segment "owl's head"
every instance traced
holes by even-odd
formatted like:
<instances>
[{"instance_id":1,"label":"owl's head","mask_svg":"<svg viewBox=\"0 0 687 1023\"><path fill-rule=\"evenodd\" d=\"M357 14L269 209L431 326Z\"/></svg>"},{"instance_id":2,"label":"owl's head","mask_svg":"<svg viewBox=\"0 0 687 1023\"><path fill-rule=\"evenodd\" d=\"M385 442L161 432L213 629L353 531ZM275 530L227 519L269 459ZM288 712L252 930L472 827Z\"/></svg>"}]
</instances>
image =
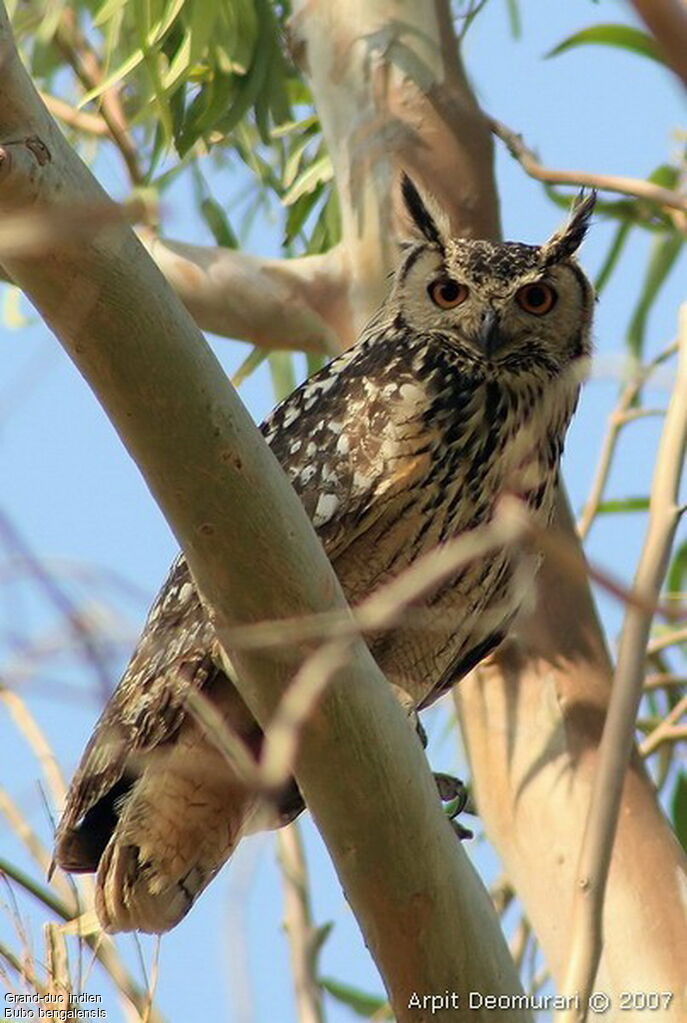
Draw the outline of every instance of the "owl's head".
<instances>
[{"instance_id":1,"label":"owl's head","mask_svg":"<svg viewBox=\"0 0 687 1023\"><path fill-rule=\"evenodd\" d=\"M566 225L540 246L513 242L497 243L452 237L441 213L427 197L423 198L405 174L401 183L404 202L419 239L406 245L404 257L395 275L388 304L414 332L437 334L456 345L471 363L487 363L495 369L520 369L539 364L546 373L555 374L591 352L590 332L594 295L592 286L574 257L585 235L595 203L595 193L577 196Z\"/></svg>"}]
</instances>

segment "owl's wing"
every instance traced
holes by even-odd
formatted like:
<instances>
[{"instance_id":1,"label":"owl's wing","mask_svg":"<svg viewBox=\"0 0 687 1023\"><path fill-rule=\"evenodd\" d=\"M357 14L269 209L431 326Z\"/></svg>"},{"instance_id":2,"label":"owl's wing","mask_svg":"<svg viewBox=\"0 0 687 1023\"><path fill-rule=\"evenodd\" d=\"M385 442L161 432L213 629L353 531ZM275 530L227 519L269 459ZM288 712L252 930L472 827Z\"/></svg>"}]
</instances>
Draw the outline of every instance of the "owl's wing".
<instances>
[{"instance_id":1,"label":"owl's wing","mask_svg":"<svg viewBox=\"0 0 687 1023\"><path fill-rule=\"evenodd\" d=\"M117 807L139 775L145 759L156 747L173 742L186 716L184 705L188 688L206 689L219 679L225 679L217 652L215 633L193 583L185 558L178 556L150 612L137 647L116 690L98 722L72 782L56 838L56 859L66 870L93 870L115 822ZM371 423L354 415L356 406L370 405L365 378L370 366L342 375L342 371L355 362L355 354L345 353L311 378L283 402L263 424L262 431L303 502L331 559L354 539L363 518L369 527L372 475L379 441L372 436ZM245 732L249 729L248 712L236 695L237 714Z\"/></svg>"},{"instance_id":2,"label":"owl's wing","mask_svg":"<svg viewBox=\"0 0 687 1023\"><path fill-rule=\"evenodd\" d=\"M395 336L390 330L388 335L376 336L374 344L360 343L334 360L309 379L274 410L261 427L264 436L288 477L306 510L330 560L334 562L383 511L383 503L378 500L384 465L383 450L385 438L384 429L389 417L388 405L398 387L393 382L393 368L398 359Z\"/></svg>"},{"instance_id":3,"label":"owl's wing","mask_svg":"<svg viewBox=\"0 0 687 1023\"><path fill-rule=\"evenodd\" d=\"M191 579L185 559L180 555L174 562L167 579L151 609L139 642L124 675L104 711L86 748L69 790L66 806L57 832L56 859L66 870L94 870L101 850L98 837L112 827L113 801L125 793L137 774L136 761L159 744L173 739L185 716L184 701L189 688L201 689L218 670L211 657L214 634ZM100 801L110 792L113 798L98 809ZM86 820L87 815L95 810L95 818Z\"/></svg>"}]
</instances>

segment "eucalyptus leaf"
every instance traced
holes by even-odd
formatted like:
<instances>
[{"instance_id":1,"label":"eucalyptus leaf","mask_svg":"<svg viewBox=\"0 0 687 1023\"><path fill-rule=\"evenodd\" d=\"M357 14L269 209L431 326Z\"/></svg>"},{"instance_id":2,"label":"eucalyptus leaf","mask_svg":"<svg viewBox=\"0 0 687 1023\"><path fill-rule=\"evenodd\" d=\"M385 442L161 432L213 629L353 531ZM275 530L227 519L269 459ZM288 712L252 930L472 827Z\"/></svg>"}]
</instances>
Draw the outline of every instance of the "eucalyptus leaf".
<instances>
[{"instance_id":1,"label":"eucalyptus leaf","mask_svg":"<svg viewBox=\"0 0 687 1023\"><path fill-rule=\"evenodd\" d=\"M360 1017L367 1019L380 1012L387 1004L387 999L382 996L373 995L331 978L320 978L319 982L322 988L339 1002L345 1005Z\"/></svg>"},{"instance_id":2,"label":"eucalyptus leaf","mask_svg":"<svg viewBox=\"0 0 687 1023\"><path fill-rule=\"evenodd\" d=\"M664 62L657 45L652 37L646 33L634 27L622 24L601 24L584 29L569 36L544 55L548 58L558 55L577 47L591 44L617 47L654 60L664 65Z\"/></svg>"},{"instance_id":3,"label":"eucalyptus leaf","mask_svg":"<svg viewBox=\"0 0 687 1023\"><path fill-rule=\"evenodd\" d=\"M653 243L650 258L646 269L643 287L633 313L627 333L627 344L632 355L638 358L643 353L647 321L653 305L668 275L675 263L681 251L684 238L676 232L657 237Z\"/></svg>"},{"instance_id":4,"label":"eucalyptus leaf","mask_svg":"<svg viewBox=\"0 0 687 1023\"><path fill-rule=\"evenodd\" d=\"M674 830L684 850L687 852L687 776L684 771L680 771L676 782L671 801L671 813Z\"/></svg>"},{"instance_id":5,"label":"eucalyptus leaf","mask_svg":"<svg viewBox=\"0 0 687 1023\"><path fill-rule=\"evenodd\" d=\"M606 500L600 503L597 510L597 514L604 514L630 512L647 511L649 507L649 497L638 497L640 496Z\"/></svg>"}]
</instances>

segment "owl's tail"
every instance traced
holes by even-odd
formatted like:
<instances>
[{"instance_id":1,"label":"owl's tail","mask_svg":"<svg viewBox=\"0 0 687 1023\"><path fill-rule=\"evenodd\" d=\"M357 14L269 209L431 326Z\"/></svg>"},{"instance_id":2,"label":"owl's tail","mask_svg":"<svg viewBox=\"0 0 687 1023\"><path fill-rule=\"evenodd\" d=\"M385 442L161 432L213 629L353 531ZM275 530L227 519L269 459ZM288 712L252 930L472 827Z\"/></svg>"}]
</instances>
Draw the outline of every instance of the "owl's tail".
<instances>
[{"instance_id":1,"label":"owl's tail","mask_svg":"<svg viewBox=\"0 0 687 1023\"><path fill-rule=\"evenodd\" d=\"M276 808L244 785L231 771L226 761L209 744L183 749L183 743L158 754L146 763L144 770L127 791L116 799L108 822L113 826L97 860L95 908L103 929L111 933L137 930L149 933L164 933L179 923L231 855L242 836L252 831L286 824L304 808L295 781L285 791ZM94 870L96 862L87 863L77 830L63 836L57 850L57 862L67 870Z\"/></svg>"},{"instance_id":2,"label":"owl's tail","mask_svg":"<svg viewBox=\"0 0 687 1023\"><path fill-rule=\"evenodd\" d=\"M103 928L110 932L138 930L151 933L163 933L177 924L230 856L241 838L250 828L261 804L257 796L232 776L226 763L209 746L183 754L176 748L150 762L117 808L118 819L98 864L96 879L96 910Z\"/></svg>"}]
</instances>

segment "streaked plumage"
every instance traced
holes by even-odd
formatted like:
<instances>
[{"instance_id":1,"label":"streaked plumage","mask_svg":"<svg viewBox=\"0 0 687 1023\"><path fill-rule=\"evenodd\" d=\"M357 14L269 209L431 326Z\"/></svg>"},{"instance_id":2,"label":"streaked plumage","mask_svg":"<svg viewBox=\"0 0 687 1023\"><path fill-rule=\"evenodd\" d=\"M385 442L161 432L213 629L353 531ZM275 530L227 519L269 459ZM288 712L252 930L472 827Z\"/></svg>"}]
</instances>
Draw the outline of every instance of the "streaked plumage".
<instances>
[{"instance_id":1,"label":"streaked plumage","mask_svg":"<svg viewBox=\"0 0 687 1023\"><path fill-rule=\"evenodd\" d=\"M568 226L542 246L451 239L441 217L405 178L402 193L419 238L406 246L385 302L355 345L296 390L265 421L262 430L310 516L352 604L438 544L490 520L500 495L517 493L543 526L550 518L565 433L578 397L582 364L589 353L593 290L573 257L587 228L594 197L578 201ZM256 796L242 787L183 707L188 686L204 690L257 758L262 733L222 668L211 626L180 555L153 606L136 651L89 744L71 786L57 836L56 862L68 871L97 871L97 910L106 930L165 931L179 920L229 856L242 834L260 824ZM522 565L513 586L513 556L502 551L472 564L434 592L424 604L433 620L368 639L373 653L407 711L425 708L502 640L522 601ZM294 785L278 807L281 822L292 818L303 806ZM531 556L525 572L533 578L537 561Z\"/></svg>"}]
</instances>

